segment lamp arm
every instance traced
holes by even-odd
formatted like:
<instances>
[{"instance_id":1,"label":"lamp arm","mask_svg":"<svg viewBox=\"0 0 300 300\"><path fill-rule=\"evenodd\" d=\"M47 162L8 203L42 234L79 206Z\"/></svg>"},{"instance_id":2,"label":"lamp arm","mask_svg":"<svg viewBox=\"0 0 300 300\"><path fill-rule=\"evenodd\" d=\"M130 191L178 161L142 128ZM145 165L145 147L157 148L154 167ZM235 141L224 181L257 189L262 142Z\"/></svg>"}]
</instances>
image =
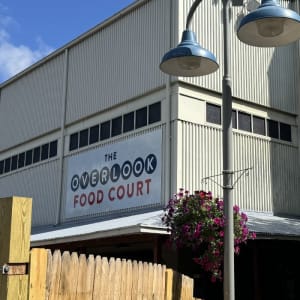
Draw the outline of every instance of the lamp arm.
<instances>
[{"instance_id":1,"label":"lamp arm","mask_svg":"<svg viewBox=\"0 0 300 300\"><path fill-rule=\"evenodd\" d=\"M196 9L202 0L195 0L190 9L187 17L186 26L186 30L188 30L191 22L191 20L193 16Z\"/></svg>"}]
</instances>

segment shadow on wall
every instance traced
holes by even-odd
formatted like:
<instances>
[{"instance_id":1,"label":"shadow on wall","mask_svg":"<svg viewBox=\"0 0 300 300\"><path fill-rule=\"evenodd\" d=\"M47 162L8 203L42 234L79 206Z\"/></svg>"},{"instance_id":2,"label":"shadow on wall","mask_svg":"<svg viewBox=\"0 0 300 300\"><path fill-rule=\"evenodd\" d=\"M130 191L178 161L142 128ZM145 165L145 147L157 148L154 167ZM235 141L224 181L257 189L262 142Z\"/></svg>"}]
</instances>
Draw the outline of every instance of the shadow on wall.
<instances>
[{"instance_id":1,"label":"shadow on wall","mask_svg":"<svg viewBox=\"0 0 300 300\"><path fill-rule=\"evenodd\" d=\"M273 136L270 147L270 161L271 187L273 210L274 214L291 215L300 216L300 204L297 197L300 191L299 178L299 150L291 144L299 144L298 138L296 134L293 130L293 126L285 126L292 125L297 119L290 114L298 114L297 110L299 98L299 83L295 72L299 72L297 67L299 58L299 47L296 42L291 45L275 48L267 74L268 75L269 95L269 104L272 108L287 112L287 115L280 115L275 111L269 113L268 118L276 122L267 122L267 126L266 130L267 134ZM288 141L290 136L291 142Z\"/></svg>"}]
</instances>

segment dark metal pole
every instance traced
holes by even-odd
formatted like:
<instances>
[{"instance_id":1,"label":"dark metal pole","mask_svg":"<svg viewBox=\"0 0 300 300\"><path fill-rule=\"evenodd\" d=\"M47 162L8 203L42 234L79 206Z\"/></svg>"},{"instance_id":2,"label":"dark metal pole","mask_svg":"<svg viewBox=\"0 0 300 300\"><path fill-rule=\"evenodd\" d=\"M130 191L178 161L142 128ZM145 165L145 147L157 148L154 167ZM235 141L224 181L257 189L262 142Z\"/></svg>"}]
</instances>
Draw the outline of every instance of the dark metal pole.
<instances>
[{"instance_id":1,"label":"dark metal pole","mask_svg":"<svg viewBox=\"0 0 300 300\"><path fill-rule=\"evenodd\" d=\"M223 0L223 27L224 65L223 86L222 99L223 103L222 108L223 114L222 123L223 141L222 139L223 151L223 191L225 223L224 242L224 282L223 284L224 300L235 300L234 268L234 237L233 214L233 203L232 194L233 188L232 184L233 166L232 159L233 155L232 138L232 99L230 70L230 37L229 18L230 0Z\"/></svg>"},{"instance_id":2,"label":"dark metal pole","mask_svg":"<svg viewBox=\"0 0 300 300\"><path fill-rule=\"evenodd\" d=\"M232 179L233 171L233 165L232 160L233 156L232 137L232 96L231 87L230 64L230 19L229 15L230 7L230 0L223 0L223 33L224 69L222 85L222 117L222 131L223 137L222 141L223 161L223 189L224 211L226 222L224 230L224 269L223 274L224 282L223 284L224 300L235 300L234 268L234 231L233 208L233 201L232 197L233 187ZM202 0L195 0L188 14L186 25L186 29L189 28L193 15L196 9Z\"/></svg>"}]
</instances>

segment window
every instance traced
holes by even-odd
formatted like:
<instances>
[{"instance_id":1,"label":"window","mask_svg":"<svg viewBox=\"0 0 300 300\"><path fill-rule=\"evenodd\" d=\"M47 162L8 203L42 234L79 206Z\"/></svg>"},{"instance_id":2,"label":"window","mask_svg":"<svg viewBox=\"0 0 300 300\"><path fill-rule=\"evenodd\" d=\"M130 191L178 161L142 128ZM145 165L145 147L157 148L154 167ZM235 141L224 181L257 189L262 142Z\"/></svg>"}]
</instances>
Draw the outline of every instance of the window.
<instances>
[{"instance_id":1,"label":"window","mask_svg":"<svg viewBox=\"0 0 300 300\"><path fill-rule=\"evenodd\" d=\"M149 105L149 124L156 123L154 122L159 122L161 119L161 102L159 102Z\"/></svg>"},{"instance_id":2,"label":"window","mask_svg":"<svg viewBox=\"0 0 300 300\"><path fill-rule=\"evenodd\" d=\"M260 135L264 135L266 134L265 125L265 120L266 119L262 118L256 116L253 116L253 133L260 134Z\"/></svg>"},{"instance_id":3,"label":"window","mask_svg":"<svg viewBox=\"0 0 300 300\"><path fill-rule=\"evenodd\" d=\"M118 135L122 133L122 118L121 116L113 119L112 120L112 136L114 136Z\"/></svg>"},{"instance_id":4,"label":"window","mask_svg":"<svg viewBox=\"0 0 300 300\"><path fill-rule=\"evenodd\" d=\"M57 139L56 141L52 141L50 144L49 158L55 157L57 154Z\"/></svg>"},{"instance_id":5,"label":"window","mask_svg":"<svg viewBox=\"0 0 300 300\"><path fill-rule=\"evenodd\" d=\"M11 158L7 158L6 160L5 158L4 169L4 173L6 173L10 172L11 168Z\"/></svg>"},{"instance_id":6,"label":"window","mask_svg":"<svg viewBox=\"0 0 300 300\"><path fill-rule=\"evenodd\" d=\"M33 155L33 151L32 150L28 150L27 152L26 150L25 165L27 166L32 164Z\"/></svg>"},{"instance_id":7,"label":"window","mask_svg":"<svg viewBox=\"0 0 300 300\"><path fill-rule=\"evenodd\" d=\"M277 121L269 120L268 121L268 136L273 138L277 138L277 139L279 138L279 134L278 123Z\"/></svg>"},{"instance_id":8,"label":"window","mask_svg":"<svg viewBox=\"0 0 300 300\"><path fill-rule=\"evenodd\" d=\"M251 115L246 113L240 112L238 112L238 129L246 131L251 132Z\"/></svg>"},{"instance_id":9,"label":"window","mask_svg":"<svg viewBox=\"0 0 300 300\"><path fill-rule=\"evenodd\" d=\"M206 121L212 123L221 125L221 108L220 106L207 103L206 108Z\"/></svg>"},{"instance_id":10,"label":"window","mask_svg":"<svg viewBox=\"0 0 300 300\"><path fill-rule=\"evenodd\" d=\"M77 149L78 149L79 145L78 141L79 139L79 134L77 133L73 133L73 135L72 133L70 137L69 150L71 151Z\"/></svg>"},{"instance_id":11,"label":"window","mask_svg":"<svg viewBox=\"0 0 300 300\"><path fill-rule=\"evenodd\" d=\"M99 140L99 125L96 125L90 128L89 137L89 144L93 144L98 142Z\"/></svg>"},{"instance_id":12,"label":"window","mask_svg":"<svg viewBox=\"0 0 300 300\"><path fill-rule=\"evenodd\" d=\"M101 123L100 139L100 140L104 140L110 138L110 121L105 121L107 122Z\"/></svg>"},{"instance_id":13,"label":"window","mask_svg":"<svg viewBox=\"0 0 300 300\"><path fill-rule=\"evenodd\" d=\"M89 132L88 132L89 130L87 129L83 129L85 130L81 130L79 134L79 146L80 148L88 145Z\"/></svg>"},{"instance_id":14,"label":"window","mask_svg":"<svg viewBox=\"0 0 300 300\"><path fill-rule=\"evenodd\" d=\"M21 153L20 153L18 157L18 168L20 168L24 167L25 163L25 152Z\"/></svg>"},{"instance_id":15,"label":"window","mask_svg":"<svg viewBox=\"0 0 300 300\"><path fill-rule=\"evenodd\" d=\"M43 145L42 146L41 155L41 159L42 161L48 159L49 155L49 145L48 143Z\"/></svg>"},{"instance_id":16,"label":"window","mask_svg":"<svg viewBox=\"0 0 300 300\"><path fill-rule=\"evenodd\" d=\"M18 155L14 155L11 160L11 171L13 171L17 169L18 165Z\"/></svg>"},{"instance_id":17,"label":"window","mask_svg":"<svg viewBox=\"0 0 300 300\"><path fill-rule=\"evenodd\" d=\"M147 107L143 107L145 108L142 108L136 111L136 117L135 128L137 129L143 127L147 125Z\"/></svg>"},{"instance_id":18,"label":"window","mask_svg":"<svg viewBox=\"0 0 300 300\"><path fill-rule=\"evenodd\" d=\"M0 174L3 174L4 172L4 160L0 161Z\"/></svg>"},{"instance_id":19,"label":"window","mask_svg":"<svg viewBox=\"0 0 300 300\"><path fill-rule=\"evenodd\" d=\"M236 129L237 127L237 116L236 118L237 113L236 110L232 110L232 128Z\"/></svg>"},{"instance_id":20,"label":"window","mask_svg":"<svg viewBox=\"0 0 300 300\"><path fill-rule=\"evenodd\" d=\"M292 141L291 132L291 125L283 123L280 123L280 139L282 140L291 142Z\"/></svg>"},{"instance_id":21,"label":"window","mask_svg":"<svg viewBox=\"0 0 300 300\"><path fill-rule=\"evenodd\" d=\"M130 113L124 115L123 118L123 131L124 133L130 131L134 129L134 112L130 112Z\"/></svg>"},{"instance_id":22,"label":"window","mask_svg":"<svg viewBox=\"0 0 300 300\"><path fill-rule=\"evenodd\" d=\"M41 147L36 147L35 149L34 147L33 154L33 163L36 163L40 161L41 155Z\"/></svg>"}]
</instances>

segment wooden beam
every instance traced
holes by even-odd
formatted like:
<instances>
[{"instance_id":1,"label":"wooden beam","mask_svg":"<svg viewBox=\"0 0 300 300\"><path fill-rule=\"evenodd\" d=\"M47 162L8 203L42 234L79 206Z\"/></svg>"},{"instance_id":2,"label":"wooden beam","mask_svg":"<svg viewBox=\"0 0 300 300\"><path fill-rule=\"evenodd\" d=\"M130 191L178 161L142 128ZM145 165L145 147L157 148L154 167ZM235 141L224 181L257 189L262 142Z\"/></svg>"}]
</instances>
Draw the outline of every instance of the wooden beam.
<instances>
[{"instance_id":1,"label":"wooden beam","mask_svg":"<svg viewBox=\"0 0 300 300\"><path fill-rule=\"evenodd\" d=\"M0 199L0 264L1 268L5 264L29 264L30 243L31 223L32 198L17 197L13 197ZM0 299L11 300L23 300L28 298L28 275L8 275L0 273Z\"/></svg>"}]
</instances>

